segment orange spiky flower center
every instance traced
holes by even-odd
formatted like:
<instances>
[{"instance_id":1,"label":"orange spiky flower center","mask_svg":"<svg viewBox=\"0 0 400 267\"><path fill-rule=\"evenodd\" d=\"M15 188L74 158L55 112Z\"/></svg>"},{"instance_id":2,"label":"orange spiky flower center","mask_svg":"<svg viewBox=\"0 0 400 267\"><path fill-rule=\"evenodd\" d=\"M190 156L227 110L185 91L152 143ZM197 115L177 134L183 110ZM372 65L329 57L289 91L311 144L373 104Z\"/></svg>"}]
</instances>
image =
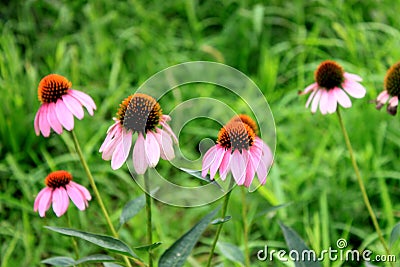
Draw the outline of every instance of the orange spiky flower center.
<instances>
[{"instance_id":1,"label":"orange spiky flower center","mask_svg":"<svg viewBox=\"0 0 400 267\"><path fill-rule=\"evenodd\" d=\"M242 122L246 124L253 130L256 135L258 134L258 128L257 123L249 116L244 114L240 114L238 115L233 117L231 120L232 121Z\"/></svg>"},{"instance_id":2,"label":"orange spiky flower center","mask_svg":"<svg viewBox=\"0 0 400 267\"><path fill-rule=\"evenodd\" d=\"M244 149L247 150L253 145L255 138L255 134L251 127L245 123L240 122L236 121L230 121L223 127L221 129L218 135L217 143L226 149L231 148L233 152L237 148L240 152Z\"/></svg>"},{"instance_id":3,"label":"orange spiky flower center","mask_svg":"<svg viewBox=\"0 0 400 267\"><path fill-rule=\"evenodd\" d=\"M400 96L400 62L398 62L390 67L386 74L384 81L384 86L388 93L392 96Z\"/></svg>"},{"instance_id":4,"label":"orange spiky flower center","mask_svg":"<svg viewBox=\"0 0 400 267\"><path fill-rule=\"evenodd\" d=\"M152 97L148 95L140 93L136 93L124 99L124 100L120 105L120 107L117 113L117 118L125 129L130 130L137 132L145 133L148 131L154 131L159 124L162 114L162 110L158 102Z\"/></svg>"},{"instance_id":5,"label":"orange spiky flower center","mask_svg":"<svg viewBox=\"0 0 400 267\"><path fill-rule=\"evenodd\" d=\"M72 84L70 81L63 76L56 74L50 74L41 79L38 88L38 99L43 103L52 103L50 102L56 103L58 99L61 99L63 95L67 94L67 91L71 88Z\"/></svg>"},{"instance_id":6,"label":"orange spiky flower center","mask_svg":"<svg viewBox=\"0 0 400 267\"><path fill-rule=\"evenodd\" d=\"M64 187L72 181L72 175L68 172L63 170L59 170L51 173L45 178L45 182L46 186L51 188L54 189L61 187Z\"/></svg>"},{"instance_id":7,"label":"orange spiky flower center","mask_svg":"<svg viewBox=\"0 0 400 267\"><path fill-rule=\"evenodd\" d=\"M341 85L344 81L344 71L342 67L338 64L335 62L331 60L326 60L321 63L318 67L314 74L315 75L315 79L317 83L319 86L328 90L332 89L336 87L340 87Z\"/></svg>"}]
</instances>

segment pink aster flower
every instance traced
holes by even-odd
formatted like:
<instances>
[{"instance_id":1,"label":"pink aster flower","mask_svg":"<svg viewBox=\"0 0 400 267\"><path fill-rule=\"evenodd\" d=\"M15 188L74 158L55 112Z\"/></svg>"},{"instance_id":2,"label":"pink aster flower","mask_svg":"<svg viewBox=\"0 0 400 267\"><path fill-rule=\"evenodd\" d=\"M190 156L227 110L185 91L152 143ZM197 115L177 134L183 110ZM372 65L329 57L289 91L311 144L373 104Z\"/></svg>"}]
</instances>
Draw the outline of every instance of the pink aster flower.
<instances>
[{"instance_id":1,"label":"pink aster flower","mask_svg":"<svg viewBox=\"0 0 400 267\"><path fill-rule=\"evenodd\" d=\"M38 88L38 98L42 103L34 119L34 126L36 135L42 134L45 138L49 136L52 128L58 135L62 133L64 128L69 131L74 128L74 116L79 119L84 118L84 111L82 105L86 108L90 115L94 115L92 111L96 109L96 105L90 96L77 90L71 89L72 83L62 76L57 74L51 74L44 77L40 82Z\"/></svg>"},{"instance_id":2,"label":"pink aster flower","mask_svg":"<svg viewBox=\"0 0 400 267\"><path fill-rule=\"evenodd\" d=\"M376 107L379 111L385 103L389 101L387 108L387 112L392 115L396 115L397 109L400 93L400 61L390 67L386 74L384 82L384 90L378 96L376 100Z\"/></svg>"},{"instance_id":3,"label":"pink aster flower","mask_svg":"<svg viewBox=\"0 0 400 267\"><path fill-rule=\"evenodd\" d=\"M250 186L256 174L261 185L265 184L269 167L272 165L273 157L271 150L256 134L257 130L257 125L251 118L245 115L239 115L231 119L220 131L218 135L217 144L210 148L204 156L202 164L202 176L205 177L210 171L210 179L213 180L218 170L222 180L225 180L227 175L231 172L235 182L239 185Z\"/></svg>"},{"instance_id":4,"label":"pink aster flower","mask_svg":"<svg viewBox=\"0 0 400 267\"><path fill-rule=\"evenodd\" d=\"M316 113L318 106L322 114L333 113L336 111L338 103L345 108L349 108L352 104L349 95L355 98L362 98L365 96L366 92L365 88L359 83L363 79L359 76L345 72L341 66L335 62L327 59L320 64L315 72L315 80L316 82L306 87L304 91L299 93L300 95L311 93L306 103L307 109L311 105L311 109L312 113Z\"/></svg>"},{"instance_id":5,"label":"pink aster flower","mask_svg":"<svg viewBox=\"0 0 400 267\"><path fill-rule=\"evenodd\" d=\"M35 200L34 205L34 210L39 212L40 217L44 217L46 211L50 208L51 204L55 213L58 217L62 216L67 210L69 205L69 197L75 205L81 210L85 210L88 205L88 201L91 201L91 196L88 190L84 187L72 181L72 175L66 171L61 170L50 173L45 179L46 187L40 191Z\"/></svg>"},{"instance_id":6,"label":"pink aster flower","mask_svg":"<svg viewBox=\"0 0 400 267\"><path fill-rule=\"evenodd\" d=\"M173 146L173 142L177 143L178 141L175 135L167 122L172 119L167 115L163 115L160 105L153 97L140 93L136 93L126 98L120 105L119 111L117 113L117 118L114 118L115 123L109 128L105 139L99 150L102 154L103 160L111 160L111 166L114 170L120 168L126 161L131 150L133 136L137 131L138 135L133 150L132 156L134 169L139 174L144 174L147 168L155 167L158 163L160 158L167 160L172 160L175 156Z\"/></svg>"}]
</instances>

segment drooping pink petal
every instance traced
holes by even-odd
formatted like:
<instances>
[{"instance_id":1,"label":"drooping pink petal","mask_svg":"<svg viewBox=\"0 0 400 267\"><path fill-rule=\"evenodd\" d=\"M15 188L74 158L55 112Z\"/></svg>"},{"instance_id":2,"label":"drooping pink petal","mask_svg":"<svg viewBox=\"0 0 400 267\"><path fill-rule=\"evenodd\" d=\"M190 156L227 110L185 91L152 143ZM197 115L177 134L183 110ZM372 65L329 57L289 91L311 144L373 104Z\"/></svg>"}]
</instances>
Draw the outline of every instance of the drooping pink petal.
<instances>
[{"instance_id":1,"label":"drooping pink petal","mask_svg":"<svg viewBox=\"0 0 400 267\"><path fill-rule=\"evenodd\" d=\"M389 101L389 105L393 107L397 107L398 105L398 96L396 96L392 97Z\"/></svg>"},{"instance_id":2,"label":"drooping pink petal","mask_svg":"<svg viewBox=\"0 0 400 267\"><path fill-rule=\"evenodd\" d=\"M84 117L84 111L82 107L82 106L78 100L69 94L66 94L62 96L62 98L66 106L71 112L72 114L80 120Z\"/></svg>"},{"instance_id":3,"label":"drooping pink petal","mask_svg":"<svg viewBox=\"0 0 400 267\"><path fill-rule=\"evenodd\" d=\"M337 108L337 101L335 92L332 90L331 90L327 92L328 96L327 108L327 112L331 114L335 112Z\"/></svg>"},{"instance_id":4,"label":"drooping pink petal","mask_svg":"<svg viewBox=\"0 0 400 267\"><path fill-rule=\"evenodd\" d=\"M56 215L56 216L60 217L61 216L65 213L68 208L69 204L69 200L68 195L65 189L61 187L53 190L53 197L52 201L53 205L53 209Z\"/></svg>"},{"instance_id":5,"label":"drooping pink petal","mask_svg":"<svg viewBox=\"0 0 400 267\"><path fill-rule=\"evenodd\" d=\"M116 122L108 129L106 137L99 150L99 152L103 152L110 141L114 138L118 131L120 134L122 131L122 127L121 127L119 122Z\"/></svg>"},{"instance_id":6,"label":"drooping pink petal","mask_svg":"<svg viewBox=\"0 0 400 267\"><path fill-rule=\"evenodd\" d=\"M153 132L149 131L146 133L145 144L145 150L148 161L149 167L154 167L158 164L160 157L160 147L156 138Z\"/></svg>"},{"instance_id":7,"label":"drooping pink petal","mask_svg":"<svg viewBox=\"0 0 400 267\"><path fill-rule=\"evenodd\" d=\"M72 114L68 109L65 104L61 99L58 99L56 103L56 109L55 107L57 117L62 126L69 131L71 131L74 127L74 119Z\"/></svg>"},{"instance_id":8,"label":"drooping pink petal","mask_svg":"<svg viewBox=\"0 0 400 267\"><path fill-rule=\"evenodd\" d=\"M80 91L72 89L71 88L68 92L68 94L69 94L78 100L87 110L90 115L93 115L93 110L96 110L96 106L92 98L88 95Z\"/></svg>"},{"instance_id":9,"label":"drooping pink petal","mask_svg":"<svg viewBox=\"0 0 400 267\"><path fill-rule=\"evenodd\" d=\"M70 181L70 185L78 189L86 200L89 201L90 201L92 197L91 196L89 191L83 186L79 184L72 181Z\"/></svg>"},{"instance_id":10,"label":"drooping pink petal","mask_svg":"<svg viewBox=\"0 0 400 267\"><path fill-rule=\"evenodd\" d=\"M223 147L218 147L215 153L215 157L213 162L212 163L210 167L210 179L213 180L215 175L217 172L225 153L224 154L225 150Z\"/></svg>"},{"instance_id":11,"label":"drooping pink petal","mask_svg":"<svg viewBox=\"0 0 400 267\"><path fill-rule=\"evenodd\" d=\"M40 114L41 112L41 108L39 108L35 116L34 121L34 127L36 135L39 136L40 134L39 119Z\"/></svg>"},{"instance_id":12,"label":"drooping pink petal","mask_svg":"<svg viewBox=\"0 0 400 267\"><path fill-rule=\"evenodd\" d=\"M348 80L346 81L345 79L345 81L342 85L344 90L351 96L355 98L363 98L365 95L366 94L366 90L362 85L357 82L352 81Z\"/></svg>"},{"instance_id":13,"label":"drooping pink petal","mask_svg":"<svg viewBox=\"0 0 400 267\"><path fill-rule=\"evenodd\" d=\"M240 152L236 149L233 153L231 157L230 168L232 172L232 174L235 180L238 185L242 185L244 183L245 177L245 171L246 163L244 158Z\"/></svg>"},{"instance_id":14,"label":"drooping pink petal","mask_svg":"<svg viewBox=\"0 0 400 267\"><path fill-rule=\"evenodd\" d=\"M145 140L142 134L143 133L139 133L135 145L134 144L133 154L132 159L133 157L133 164L135 171L139 174L144 174L147 168L148 164L146 157L145 144Z\"/></svg>"},{"instance_id":15,"label":"drooping pink petal","mask_svg":"<svg viewBox=\"0 0 400 267\"><path fill-rule=\"evenodd\" d=\"M176 144L178 144L178 140L175 134L172 130L170 126L165 122L160 122L161 126L162 124L163 129L167 131L173 139Z\"/></svg>"},{"instance_id":16,"label":"drooping pink petal","mask_svg":"<svg viewBox=\"0 0 400 267\"><path fill-rule=\"evenodd\" d=\"M312 92L308 98L305 106L307 107L305 108L308 108L317 91L312 91Z\"/></svg>"},{"instance_id":17,"label":"drooping pink petal","mask_svg":"<svg viewBox=\"0 0 400 267\"><path fill-rule=\"evenodd\" d=\"M46 187L40 191L35 200L34 205L34 212L39 211L40 218L45 216L45 212L50 208L52 197L52 189L48 187Z\"/></svg>"},{"instance_id":18,"label":"drooping pink petal","mask_svg":"<svg viewBox=\"0 0 400 267\"><path fill-rule=\"evenodd\" d=\"M254 165L253 164L254 159L252 154L245 150L243 150L242 153L246 153L248 154L247 158L248 158L246 165L246 175L245 179L244 184L245 187L249 187L251 184L255 175L256 170Z\"/></svg>"},{"instance_id":19,"label":"drooping pink petal","mask_svg":"<svg viewBox=\"0 0 400 267\"><path fill-rule=\"evenodd\" d=\"M202 177L204 177L206 176L211 165L215 158L215 154L217 150L217 145L215 145L211 147L205 154L202 161Z\"/></svg>"},{"instance_id":20,"label":"drooping pink petal","mask_svg":"<svg viewBox=\"0 0 400 267\"><path fill-rule=\"evenodd\" d=\"M327 113L328 103L328 94L327 90L323 89L319 90L321 91L321 96L319 104L320 110L323 115L325 115Z\"/></svg>"},{"instance_id":21,"label":"drooping pink petal","mask_svg":"<svg viewBox=\"0 0 400 267\"><path fill-rule=\"evenodd\" d=\"M63 132L63 128L56 115L56 104L52 102L48 104L48 111L47 115L48 122L51 127L57 134L61 134Z\"/></svg>"},{"instance_id":22,"label":"drooping pink petal","mask_svg":"<svg viewBox=\"0 0 400 267\"><path fill-rule=\"evenodd\" d=\"M345 72L344 75L344 77L346 80L350 80L356 82L361 82L362 80L362 79L359 75L348 73Z\"/></svg>"},{"instance_id":23,"label":"drooping pink petal","mask_svg":"<svg viewBox=\"0 0 400 267\"><path fill-rule=\"evenodd\" d=\"M84 210L86 207L86 201L85 199L79 190L73 186L69 184L66 185L66 190L68 195L72 201L78 208L80 210Z\"/></svg>"},{"instance_id":24,"label":"drooping pink petal","mask_svg":"<svg viewBox=\"0 0 400 267\"><path fill-rule=\"evenodd\" d=\"M312 101L311 108L311 112L314 113L316 112L318 107L321 96L321 94L322 90L320 88L316 93Z\"/></svg>"},{"instance_id":25,"label":"drooping pink petal","mask_svg":"<svg viewBox=\"0 0 400 267\"><path fill-rule=\"evenodd\" d=\"M336 88L333 89L333 91L335 94L337 100L340 105L345 108L350 108L352 105L351 101L347 94L341 89L336 87Z\"/></svg>"},{"instance_id":26,"label":"drooping pink petal","mask_svg":"<svg viewBox=\"0 0 400 267\"><path fill-rule=\"evenodd\" d=\"M298 93L301 95L303 95L308 93L312 91L314 91L318 88L318 84L316 83L314 83L308 86L301 92Z\"/></svg>"},{"instance_id":27,"label":"drooping pink petal","mask_svg":"<svg viewBox=\"0 0 400 267\"><path fill-rule=\"evenodd\" d=\"M219 170L220 176L222 180L225 180L227 174L229 170L229 166L231 155L231 150L229 149L224 151L224 155L221 162Z\"/></svg>"},{"instance_id":28,"label":"drooping pink petal","mask_svg":"<svg viewBox=\"0 0 400 267\"><path fill-rule=\"evenodd\" d=\"M382 91L377 97L377 102L380 102L382 105L386 103L388 100L390 96L386 90Z\"/></svg>"},{"instance_id":29,"label":"drooping pink petal","mask_svg":"<svg viewBox=\"0 0 400 267\"><path fill-rule=\"evenodd\" d=\"M47 116L48 110L48 105L49 104L45 103L40 107L39 121L39 127L44 137L48 137L50 134L50 125L48 122Z\"/></svg>"},{"instance_id":30,"label":"drooping pink petal","mask_svg":"<svg viewBox=\"0 0 400 267\"><path fill-rule=\"evenodd\" d=\"M119 139L117 144L112 155L111 162L111 166L113 170L119 169L126 161L129 155L132 143L132 132L130 131L122 130L122 135Z\"/></svg>"},{"instance_id":31,"label":"drooping pink petal","mask_svg":"<svg viewBox=\"0 0 400 267\"><path fill-rule=\"evenodd\" d=\"M173 142L169 134L166 133L166 132L159 128L157 128L157 133L155 133L155 137L156 137L160 147L160 150L161 158L165 160L171 160L175 157L173 145Z\"/></svg>"}]
</instances>

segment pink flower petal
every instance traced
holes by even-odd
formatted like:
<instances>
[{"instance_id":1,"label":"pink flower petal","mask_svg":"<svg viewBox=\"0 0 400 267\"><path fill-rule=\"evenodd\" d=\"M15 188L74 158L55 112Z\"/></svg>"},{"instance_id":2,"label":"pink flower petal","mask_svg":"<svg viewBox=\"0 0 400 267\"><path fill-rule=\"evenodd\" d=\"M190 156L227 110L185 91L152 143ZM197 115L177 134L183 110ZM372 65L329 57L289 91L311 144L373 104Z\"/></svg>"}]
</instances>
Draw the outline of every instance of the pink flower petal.
<instances>
[{"instance_id":1,"label":"pink flower petal","mask_svg":"<svg viewBox=\"0 0 400 267\"><path fill-rule=\"evenodd\" d=\"M220 176L222 180L225 180L227 174L229 170L229 166L231 155L231 150L229 149L224 151L224 155L221 162L219 170Z\"/></svg>"},{"instance_id":2,"label":"pink flower petal","mask_svg":"<svg viewBox=\"0 0 400 267\"><path fill-rule=\"evenodd\" d=\"M71 180L69 184L74 187L78 189L81 193L85 200L86 199L88 202L92 198L89 191L83 186L79 184L72 181Z\"/></svg>"},{"instance_id":3,"label":"pink flower petal","mask_svg":"<svg viewBox=\"0 0 400 267\"><path fill-rule=\"evenodd\" d=\"M66 190L63 188L62 187L54 189L53 194L53 209L56 215L56 216L60 217L61 216L65 213L68 208L69 203L69 199Z\"/></svg>"},{"instance_id":4,"label":"pink flower petal","mask_svg":"<svg viewBox=\"0 0 400 267\"><path fill-rule=\"evenodd\" d=\"M84 210L86 207L86 201L85 199L79 190L73 186L69 184L66 185L66 190L68 195L72 201L78 208L80 210Z\"/></svg>"},{"instance_id":5,"label":"pink flower petal","mask_svg":"<svg viewBox=\"0 0 400 267\"><path fill-rule=\"evenodd\" d=\"M124 130L122 130L122 135L117 144L112 155L111 164L112 169L115 170L120 168L126 161L129 155L132 143L132 133Z\"/></svg>"},{"instance_id":6,"label":"pink flower petal","mask_svg":"<svg viewBox=\"0 0 400 267\"><path fill-rule=\"evenodd\" d=\"M398 105L398 96L396 96L392 97L389 101L389 105L393 107L397 107Z\"/></svg>"},{"instance_id":7,"label":"pink flower petal","mask_svg":"<svg viewBox=\"0 0 400 267\"><path fill-rule=\"evenodd\" d=\"M39 120L39 127L44 137L48 137L50 134L50 125L48 122L47 116L48 110L48 104L44 103L40 108Z\"/></svg>"},{"instance_id":8,"label":"pink flower petal","mask_svg":"<svg viewBox=\"0 0 400 267\"><path fill-rule=\"evenodd\" d=\"M114 137L115 136L117 132L122 132L122 127L119 127L117 126L121 124L118 121L111 126L109 128L107 132L107 133L106 137L99 150L99 152L103 152L105 148Z\"/></svg>"},{"instance_id":9,"label":"pink flower petal","mask_svg":"<svg viewBox=\"0 0 400 267\"><path fill-rule=\"evenodd\" d=\"M206 176L211 165L214 160L216 151L217 151L218 145L215 145L211 147L205 154L202 161L202 177L204 177Z\"/></svg>"},{"instance_id":10,"label":"pink flower petal","mask_svg":"<svg viewBox=\"0 0 400 267\"><path fill-rule=\"evenodd\" d=\"M146 133L145 144L145 148L146 154L148 161L149 167L154 167L158 164L160 157L160 147L156 138L153 132L149 131Z\"/></svg>"},{"instance_id":11,"label":"pink flower petal","mask_svg":"<svg viewBox=\"0 0 400 267\"><path fill-rule=\"evenodd\" d=\"M308 98L305 106L307 107L305 108L308 108L317 91L313 91Z\"/></svg>"},{"instance_id":12,"label":"pink flower petal","mask_svg":"<svg viewBox=\"0 0 400 267\"><path fill-rule=\"evenodd\" d=\"M316 93L312 101L311 110L312 113L315 113L317 110L321 96L321 94L322 90L320 88Z\"/></svg>"},{"instance_id":13,"label":"pink flower petal","mask_svg":"<svg viewBox=\"0 0 400 267\"><path fill-rule=\"evenodd\" d=\"M72 114L68 109L65 104L60 98L56 103L56 109L55 109L57 117L62 126L69 131L70 131L73 129L74 125L74 119Z\"/></svg>"},{"instance_id":14,"label":"pink flower petal","mask_svg":"<svg viewBox=\"0 0 400 267\"><path fill-rule=\"evenodd\" d=\"M63 132L63 128L56 115L56 104L52 102L48 104L48 114L47 118L48 122L51 127L57 134L61 134Z\"/></svg>"},{"instance_id":15,"label":"pink flower petal","mask_svg":"<svg viewBox=\"0 0 400 267\"><path fill-rule=\"evenodd\" d=\"M34 127L36 135L39 136L40 134L39 119L40 114L41 112L41 108L39 108L35 116L34 121Z\"/></svg>"},{"instance_id":16,"label":"pink flower petal","mask_svg":"<svg viewBox=\"0 0 400 267\"><path fill-rule=\"evenodd\" d=\"M364 97L366 93L366 90L360 83L348 80L342 84L344 90L351 96L355 98L362 98Z\"/></svg>"},{"instance_id":17,"label":"pink flower petal","mask_svg":"<svg viewBox=\"0 0 400 267\"><path fill-rule=\"evenodd\" d=\"M87 110L90 115L93 115L93 110L97 109L96 108L96 106L92 98L88 95L80 91L72 89L71 88L68 92L68 94L69 94L78 100Z\"/></svg>"},{"instance_id":18,"label":"pink flower petal","mask_svg":"<svg viewBox=\"0 0 400 267\"><path fill-rule=\"evenodd\" d=\"M253 164L254 159L252 154L245 150L243 150L242 153L247 153L248 155L248 159L246 165L246 175L245 179L244 184L245 187L249 187L251 184L254 178L256 170Z\"/></svg>"},{"instance_id":19,"label":"pink flower petal","mask_svg":"<svg viewBox=\"0 0 400 267\"><path fill-rule=\"evenodd\" d=\"M35 200L34 205L34 212L39 211L40 218L45 216L45 212L50 208L52 196L52 189L48 187L46 187L40 191Z\"/></svg>"},{"instance_id":20,"label":"pink flower petal","mask_svg":"<svg viewBox=\"0 0 400 267\"><path fill-rule=\"evenodd\" d=\"M160 147L161 158L165 160L171 160L175 157L173 145L173 142L169 134L168 134L164 131L161 129L157 128L157 133L155 134L155 138L156 137Z\"/></svg>"},{"instance_id":21,"label":"pink flower petal","mask_svg":"<svg viewBox=\"0 0 400 267\"><path fill-rule=\"evenodd\" d=\"M82 107L82 106L78 100L69 94L66 94L62 96L63 101L68 109L70 110L72 114L80 120L84 117L84 111Z\"/></svg>"},{"instance_id":22,"label":"pink flower petal","mask_svg":"<svg viewBox=\"0 0 400 267\"><path fill-rule=\"evenodd\" d=\"M382 91L377 97L377 102L380 102L382 105L386 103L388 100L390 96L386 90Z\"/></svg>"},{"instance_id":23,"label":"pink flower petal","mask_svg":"<svg viewBox=\"0 0 400 267\"><path fill-rule=\"evenodd\" d=\"M218 169L219 168L225 153L224 154L225 150L223 147L218 147L215 153L215 157L213 162L212 163L210 167L210 179L213 180L216 173L217 173Z\"/></svg>"},{"instance_id":24,"label":"pink flower petal","mask_svg":"<svg viewBox=\"0 0 400 267\"><path fill-rule=\"evenodd\" d=\"M327 108L327 112L331 114L335 112L337 108L337 104L336 95L334 89L327 92L328 96Z\"/></svg>"},{"instance_id":25,"label":"pink flower petal","mask_svg":"<svg viewBox=\"0 0 400 267\"><path fill-rule=\"evenodd\" d=\"M344 73L344 77L347 81L348 80L356 82L361 82L362 80L362 79L359 75L348 73Z\"/></svg>"},{"instance_id":26,"label":"pink flower petal","mask_svg":"<svg viewBox=\"0 0 400 267\"><path fill-rule=\"evenodd\" d=\"M301 92L298 94L303 95L309 93L309 92L314 91L318 88L318 84L316 83L314 83L308 86Z\"/></svg>"},{"instance_id":27,"label":"pink flower petal","mask_svg":"<svg viewBox=\"0 0 400 267\"><path fill-rule=\"evenodd\" d=\"M328 93L325 89L321 89L321 96L319 104L320 110L323 115L325 115L327 113L328 105Z\"/></svg>"},{"instance_id":28,"label":"pink flower petal","mask_svg":"<svg viewBox=\"0 0 400 267\"><path fill-rule=\"evenodd\" d=\"M350 98L348 96L342 89L338 88L334 88L333 90L335 94L337 100L339 104L345 108L348 108L352 106L352 104Z\"/></svg>"},{"instance_id":29,"label":"pink flower petal","mask_svg":"<svg viewBox=\"0 0 400 267\"><path fill-rule=\"evenodd\" d=\"M238 185L242 185L244 183L245 177L245 173L246 163L244 158L242 154L236 149L233 153L232 156L230 166L232 173L233 176L235 180Z\"/></svg>"},{"instance_id":30,"label":"pink flower petal","mask_svg":"<svg viewBox=\"0 0 400 267\"><path fill-rule=\"evenodd\" d=\"M146 170L148 165L146 157L145 146L145 141L143 136L142 133L139 133L133 151L133 163L135 171L139 174L144 174Z\"/></svg>"},{"instance_id":31,"label":"pink flower petal","mask_svg":"<svg viewBox=\"0 0 400 267\"><path fill-rule=\"evenodd\" d=\"M169 125L165 122L161 121L160 123L162 126L165 131L166 129L166 132L170 134L176 144L178 144L178 140L176 136Z\"/></svg>"}]
</instances>

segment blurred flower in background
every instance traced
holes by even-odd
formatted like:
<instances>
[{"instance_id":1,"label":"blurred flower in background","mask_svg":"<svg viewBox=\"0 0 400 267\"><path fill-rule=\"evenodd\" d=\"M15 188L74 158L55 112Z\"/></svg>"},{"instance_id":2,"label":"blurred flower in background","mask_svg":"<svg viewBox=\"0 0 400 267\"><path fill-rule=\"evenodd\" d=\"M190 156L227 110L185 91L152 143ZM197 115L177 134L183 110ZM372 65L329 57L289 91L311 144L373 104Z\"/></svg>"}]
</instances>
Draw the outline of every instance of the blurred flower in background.
<instances>
[{"instance_id":1,"label":"blurred flower in background","mask_svg":"<svg viewBox=\"0 0 400 267\"><path fill-rule=\"evenodd\" d=\"M349 108L352 104L349 95L355 98L362 98L365 96L366 92L365 88L359 83L363 80L360 76L344 72L343 68L337 63L331 60L326 60L320 64L315 72L315 80L316 82L306 87L304 91L298 93L301 95L311 93L306 103L307 109L311 105L311 109L312 113L316 113L318 106L322 114L333 113L336 111L338 102L343 108Z\"/></svg>"},{"instance_id":2,"label":"blurred flower in background","mask_svg":"<svg viewBox=\"0 0 400 267\"><path fill-rule=\"evenodd\" d=\"M400 61L390 67L387 72L384 81L384 90L378 96L376 100L376 107L379 111L385 103L389 101L387 108L387 112L392 115L396 115L397 111L398 102L398 98L400 94Z\"/></svg>"},{"instance_id":3,"label":"blurred flower in background","mask_svg":"<svg viewBox=\"0 0 400 267\"><path fill-rule=\"evenodd\" d=\"M58 217L62 216L67 210L69 205L69 197L75 205L81 210L85 210L88 205L88 201L92 200L89 192L86 188L81 185L72 181L72 175L68 172L63 170L59 170L51 173L45 178L46 187L40 191L35 200L34 205L34 212L38 211L40 216L44 217L46 211L50 208L51 204L55 213Z\"/></svg>"},{"instance_id":4,"label":"blurred flower in background","mask_svg":"<svg viewBox=\"0 0 400 267\"><path fill-rule=\"evenodd\" d=\"M92 111L96 109L96 105L90 96L78 90L71 89L72 83L63 76L56 74L51 74L44 77L40 82L38 88L38 98L42 103L34 119L34 126L36 135L42 134L45 138L50 135L50 130L53 129L57 134L61 134L64 128L69 131L74 128L74 116L81 120L84 116L83 106L86 108L90 115L94 115Z\"/></svg>"},{"instance_id":5,"label":"blurred flower in background","mask_svg":"<svg viewBox=\"0 0 400 267\"><path fill-rule=\"evenodd\" d=\"M175 156L173 146L173 142L178 143L177 138L168 124L171 119L168 115L163 115L162 110L158 102L152 97L148 95L140 93L136 93L123 100L117 113L117 118L114 118L115 123L109 128L105 139L99 150L102 154L103 160L111 160L111 166L114 170L120 168L127 159L131 149L133 136L137 132L138 136L134 145L132 158L135 171L139 174L144 174L148 167L155 167L158 163L160 158L167 160L172 160Z\"/></svg>"}]
</instances>

